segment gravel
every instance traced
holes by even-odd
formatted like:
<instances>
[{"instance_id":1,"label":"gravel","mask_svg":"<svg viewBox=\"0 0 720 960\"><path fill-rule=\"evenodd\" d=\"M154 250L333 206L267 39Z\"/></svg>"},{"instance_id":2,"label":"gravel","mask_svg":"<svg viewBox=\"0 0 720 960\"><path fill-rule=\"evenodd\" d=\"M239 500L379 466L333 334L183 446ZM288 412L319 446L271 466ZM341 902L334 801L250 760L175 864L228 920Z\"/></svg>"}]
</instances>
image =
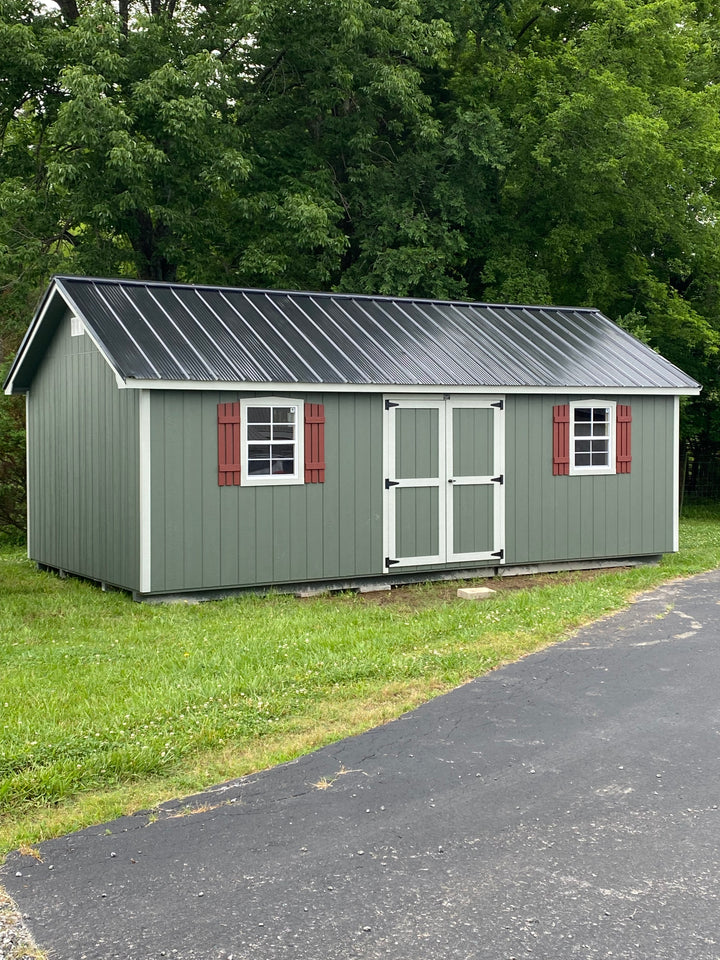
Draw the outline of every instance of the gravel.
<instances>
[{"instance_id":1,"label":"gravel","mask_svg":"<svg viewBox=\"0 0 720 960\"><path fill-rule=\"evenodd\" d=\"M0 887L0 960L40 960L44 956L35 945L30 934L25 925L11 898Z\"/></svg>"}]
</instances>

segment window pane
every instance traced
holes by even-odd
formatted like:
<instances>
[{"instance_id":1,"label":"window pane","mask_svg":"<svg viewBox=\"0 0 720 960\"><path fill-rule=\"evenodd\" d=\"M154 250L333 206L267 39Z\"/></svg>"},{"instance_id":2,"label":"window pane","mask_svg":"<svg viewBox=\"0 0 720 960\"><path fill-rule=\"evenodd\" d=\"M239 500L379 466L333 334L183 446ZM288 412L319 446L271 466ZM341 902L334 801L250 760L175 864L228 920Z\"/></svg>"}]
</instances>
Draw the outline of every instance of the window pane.
<instances>
[{"instance_id":1,"label":"window pane","mask_svg":"<svg viewBox=\"0 0 720 960\"><path fill-rule=\"evenodd\" d=\"M248 472L250 476L263 475L270 475L270 460L251 460L248 464Z\"/></svg>"},{"instance_id":2,"label":"window pane","mask_svg":"<svg viewBox=\"0 0 720 960\"><path fill-rule=\"evenodd\" d=\"M270 423L271 408L267 407L247 407L247 417L248 423Z\"/></svg>"},{"instance_id":3,"label":"window pane","mask_svg":"<svg viewBox=\"0 0 720 960\"><path fill-rule=\"evenodd\" d=\"M608 435L608 425L606 422L600 423L593 423L593 431L592 429L593 436L599 437L603 437Z\"/></svg>"},{"instance_id":4,"label":"window pane","mask_svg":"<svg viewBox=\"0 0 720 960\"><path fill-rule=\"evenodd\" d=\"M593 452L592 457L592 466L608 466L608 456L606 452Z\"/></svg>"},{"instance_id":5,"label":"window pane","mask_svg":"<svg viewBox=\"0 0 720 960\"><path fill-rule=\"evenodd\" d=\"M584 452L589 453L591 446L591 440L578 440L575 445L576 453Z\"/></svg>"},{"instance_id":6,"label":"window pane","mask_svg":"<svg viewBox=\"0 0 720 960\"><path fill-rule=\"evenodd\" d=\"M590 422L591 420L592 408L575 408L574 413L574 419L576 423L583 422Z\"/></svg>"},{"instance_id":7,"label":"window pane","mask_svg":"<svg viewBox=\"0 0 720 960\"><path fill-rule=\"evenodd\" d=\"M285 474L290 475L294 474L294 460L274 460L272 462L272 474Z\"/></svg>"},{"instance_id":8,"label":"window pane","mask_svg":"<svg viewBox=\"0 0 720 960\"><path fill-rule=\"evenodd\" d=\"M248 456L250 460L265 459L269 459L271 455L270 450L270 444L250 444L248 447Z\"/></svg>"},{"instance_id":9,"label":"window pane","mask_svg":"<svg viewBox=\"0 0 720 960\"><path fill-rule=\"evenodd\" d=\"M586 454L576 454L575 461L576 466L590 466L590 454L588 453Z\"/></svg>"},{"instance_id":10,"label":"window pane","mask_svg":"<svg viewBox=\"0 0 720 960\"><path fill-rule=\"evenodd\" d=\"M247 432L248 440L270 440L270 435L271 427L268 425L248 425Z\"/></svg>"},{"instance_id":11,"label":"window pane","mask_svg":"<svg viewBox=\"0 0 720 960\"><path fill-rule=\"evenodd\" d=\"M273 407L273 423L295 423L295 415L296 407Z\"/></svg>"},{"instance_id":12,"label":"window pane","mask_svg":"<svg viewBox=\"0 0 720 960\"><path fill-rule=\"evenodd\" d=\"M608 408L593 408L593 421L597 422L602 421L606 422L608 419Z\"/></svg>"},{"instance_id":13,"label":"window pane","mask_svg":"<svg viewBox=\"0 0 720 960\"><path fill-rule=\"evenodd\" d=\"M590 423L580 423L575 425L575 435L578 437L589 437L591 434L592 427Z\"/></svg>"},{"instance_id":14,"label":"window pane","mask_svg":"<svg viewBox=\"0 0 720 960\"><path fill-rule=\"evenodd\" d=\"M294 448L292 444L273 444L272 449L272 458L289 459L294 459Z\"/></svg>"},{"instance_id":15,"label":"window pane","mask_svg":"<svg viewBox=\"0 0 720 960\"><path fill-rule=\"evenodd\" d=\"M281 424L273 426L273 440L294 440L294 424Z\"/></svg>"},{"instance_id":16,"label":"window pane","mask_svg":"<svg viewBox=\"0 0 720 960\"><path fill-rule=\"evenodd\" d=\"M593 452L599 452L608 453L608 444L607 440L600 439L591 441L591 448Z\"/></svg>"}]
</instances>

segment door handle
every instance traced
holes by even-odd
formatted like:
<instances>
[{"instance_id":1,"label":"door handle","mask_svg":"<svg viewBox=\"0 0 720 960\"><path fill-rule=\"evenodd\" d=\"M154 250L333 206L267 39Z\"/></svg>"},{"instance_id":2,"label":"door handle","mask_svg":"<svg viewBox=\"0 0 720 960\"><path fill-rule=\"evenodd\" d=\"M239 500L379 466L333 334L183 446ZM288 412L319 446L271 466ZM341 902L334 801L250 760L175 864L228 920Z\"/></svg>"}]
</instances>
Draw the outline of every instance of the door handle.
<instances>
[{"instance_id":1,"label":"door handle","mask_svg":"<svg viewBox=\"0 0 720 960\"><path fill-rule=\"evenodd\" d=\"M450 478L448 479L448 483L454 483L456 479Z\"/></svg>"}]
</instances>

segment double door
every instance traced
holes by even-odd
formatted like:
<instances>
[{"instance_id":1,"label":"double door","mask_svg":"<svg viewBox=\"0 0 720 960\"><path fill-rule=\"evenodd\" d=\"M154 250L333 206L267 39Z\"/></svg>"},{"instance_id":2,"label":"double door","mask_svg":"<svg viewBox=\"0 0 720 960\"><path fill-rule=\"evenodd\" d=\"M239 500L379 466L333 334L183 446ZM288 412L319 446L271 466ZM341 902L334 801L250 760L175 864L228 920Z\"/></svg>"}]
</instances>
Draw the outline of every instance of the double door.
<instances>
[{"instance_id":1,"label":"double door","mask_svg":"<svg viewBox=\"0 0 720 960\"><path fill-rule=\"evenodd\" d=\"M384 463L385 467L385 570L402 567L473 561L503 562L504 554L504 400L498 397L450 397L431 399L410 399L387 397L385 401Z\"/></svg>"}]
</instances>

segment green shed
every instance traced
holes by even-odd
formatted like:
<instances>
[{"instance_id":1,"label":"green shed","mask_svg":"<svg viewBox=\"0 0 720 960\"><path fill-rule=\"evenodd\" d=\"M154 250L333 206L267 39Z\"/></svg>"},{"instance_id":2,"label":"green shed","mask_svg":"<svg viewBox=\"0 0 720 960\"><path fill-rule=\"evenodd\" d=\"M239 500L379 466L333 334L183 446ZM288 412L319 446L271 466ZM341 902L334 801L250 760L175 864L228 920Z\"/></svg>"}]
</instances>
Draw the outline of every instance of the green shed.
<instances>
[{"instance_id":1,"label":"green shed","mask_svg":"<svg viewBox=\"0 0 720 960\"><path fill-rule=\"evenodd\" d=\"M594 309L500 305L318 293L283 292L56 276L48 289L8 375L5 392L26 395L28 439L28 554L40 565L131 591L138 600L228 593L243 589L374 586L414 579L503 574L643 561L677 549L679 398L701 390L696 382Z\"/></svg>"}]
</instances>

